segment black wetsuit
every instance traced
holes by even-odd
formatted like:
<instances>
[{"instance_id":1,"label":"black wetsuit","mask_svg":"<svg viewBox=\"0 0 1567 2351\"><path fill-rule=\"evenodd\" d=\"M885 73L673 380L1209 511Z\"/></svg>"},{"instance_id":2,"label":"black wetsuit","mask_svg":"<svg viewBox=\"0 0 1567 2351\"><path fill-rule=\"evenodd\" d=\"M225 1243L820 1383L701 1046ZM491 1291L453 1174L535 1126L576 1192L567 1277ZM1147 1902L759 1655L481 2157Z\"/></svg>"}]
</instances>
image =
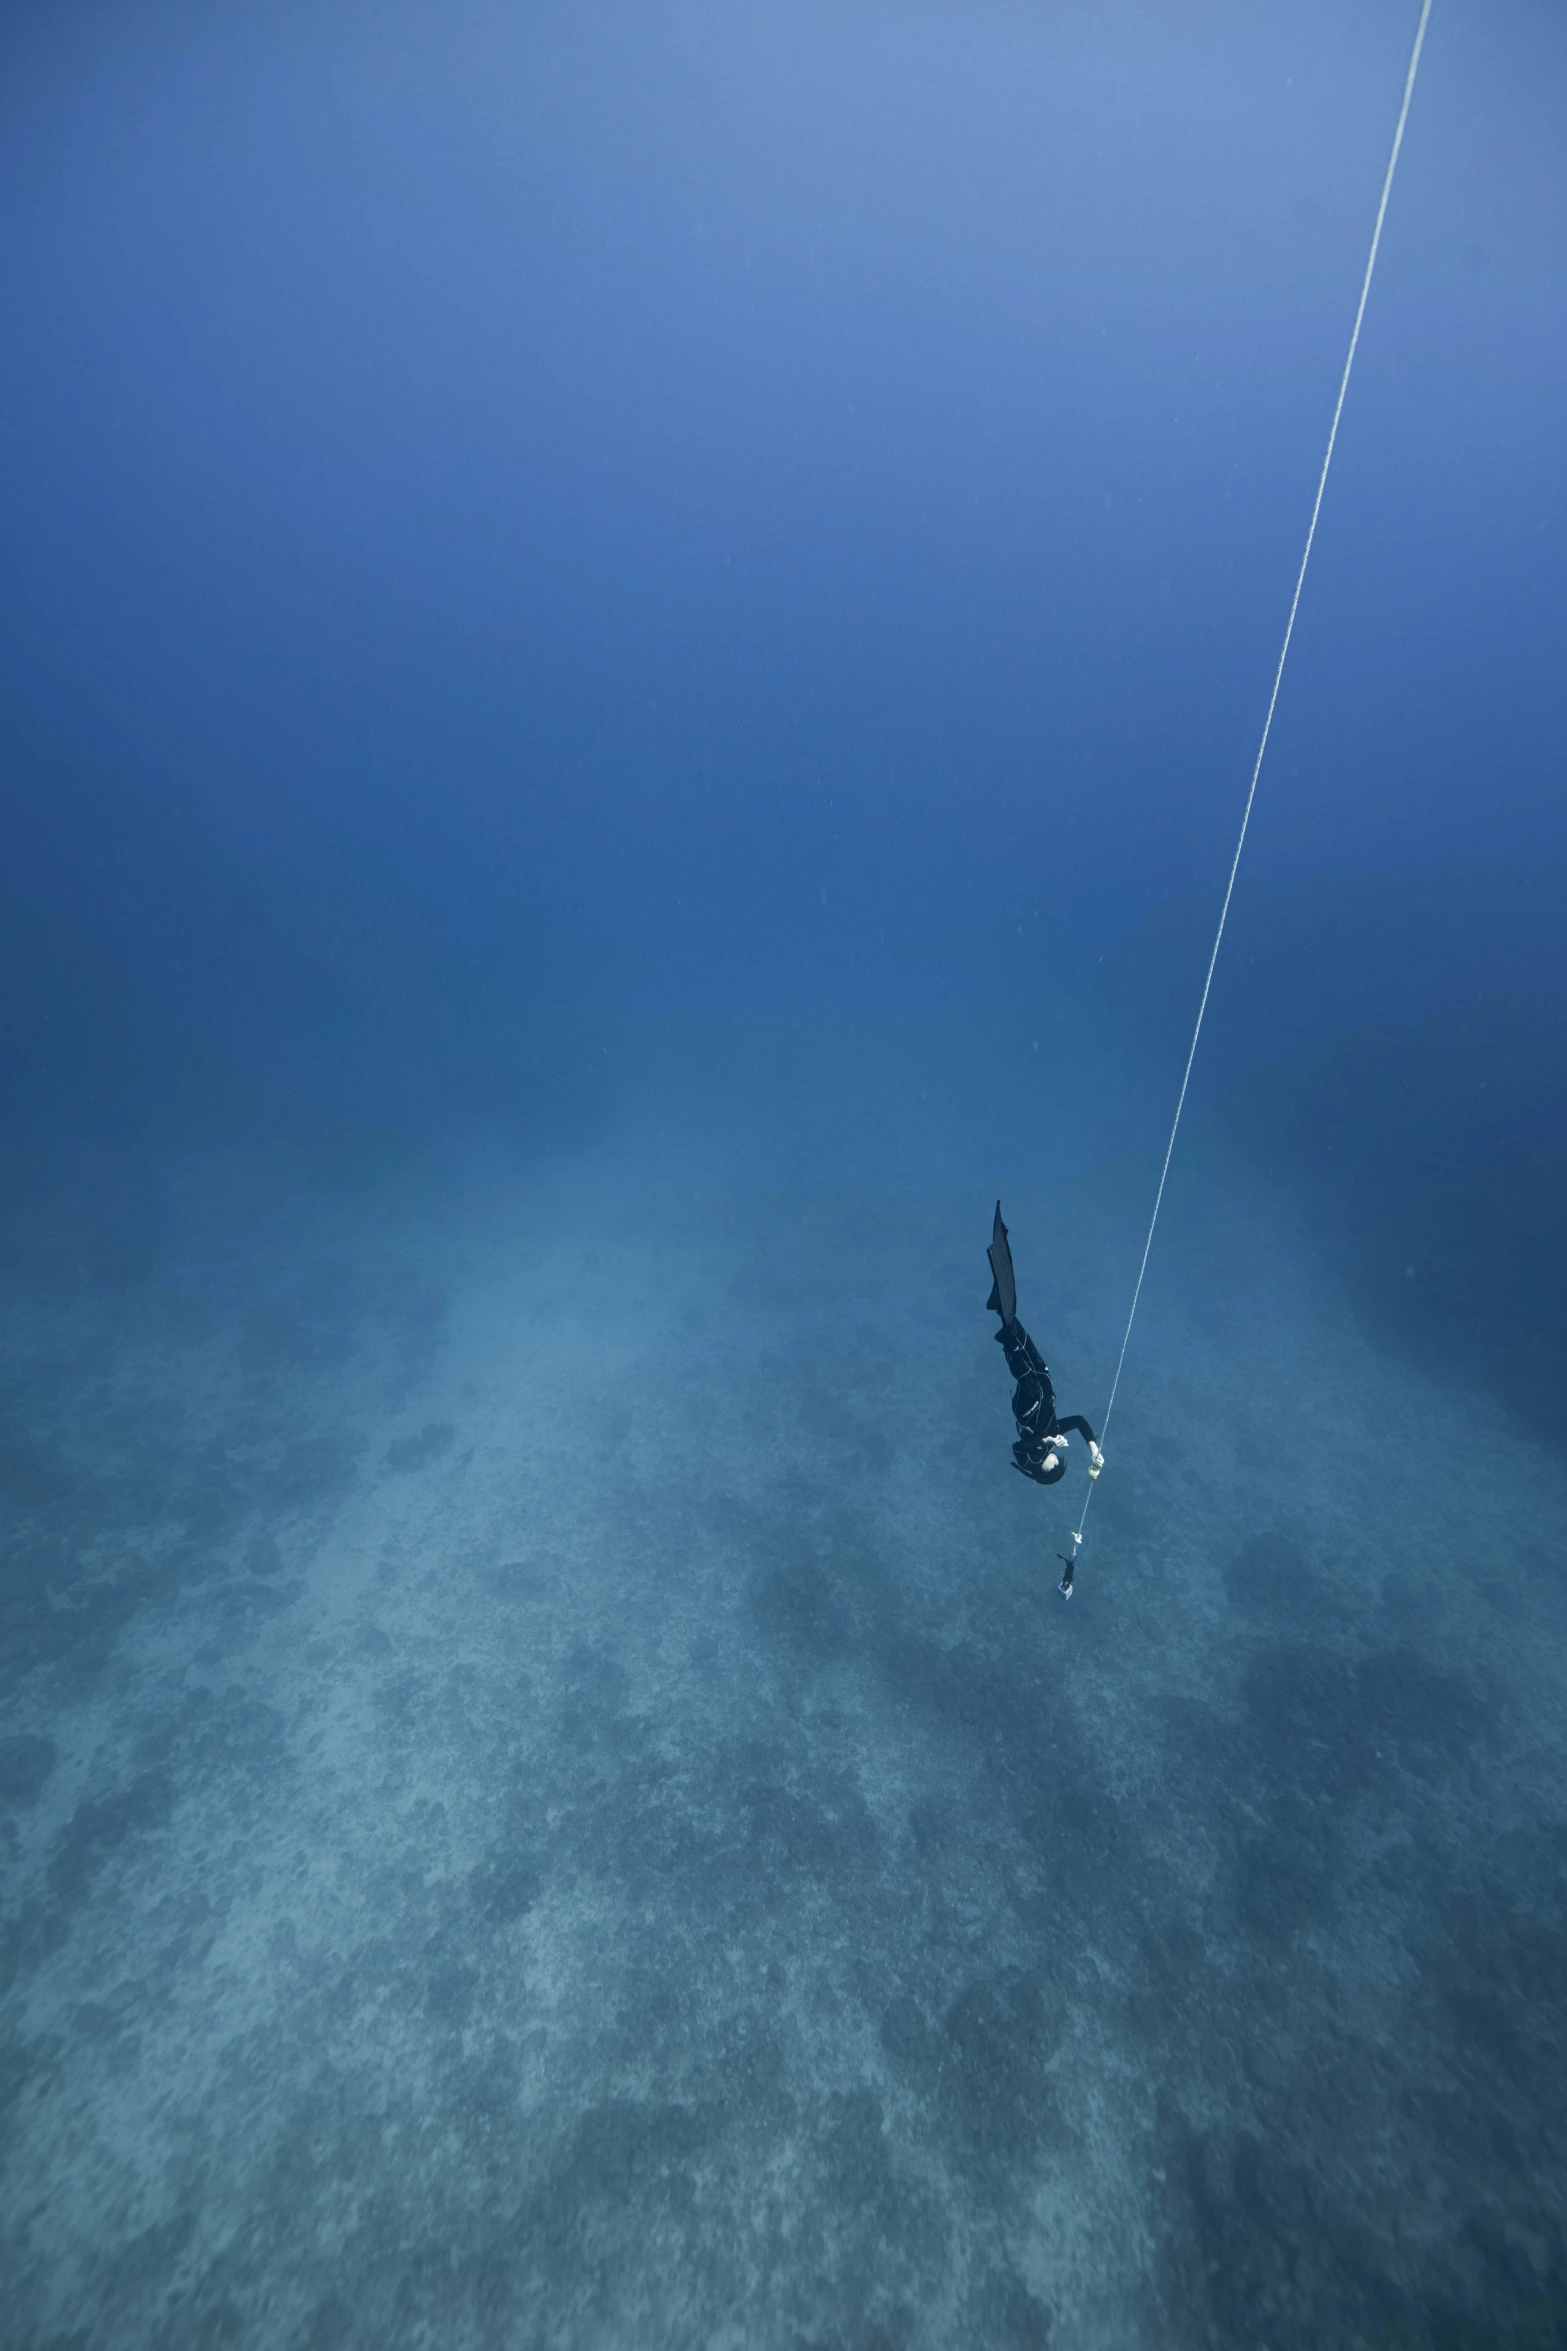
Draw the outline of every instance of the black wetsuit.
<instances>
[{"instance_id":1,"label":"black wetsuit","mask_svg":"<svg viewBox=\"0 0 1567 2351\"><path fill-rule=\"evenodd\" d=\"M1017 1319L1015 1278L1007 1233L998 1200L989 1251L994 1284L987 1305L1001 1316L1002 1326L997 1336L1016 1384L1012 1408L1019 1435L1013 1447L1014 1467L1035 1482L1049 1486L1065 1475L1066 1463L1058 1447L1055 1467L1047 1470L1043 1465L1053 1449L1051 1439L1068 1431L1080 1431L1091 1447L1096 1443L1095 1432L1081 1415L1057 1419L1053 1387L1045 1361Z\"/></svg>"},{"instance_id":2,"label":"black wetsuit","mask_svg":"<svg viewBox=\"0 0 1567 2351\"><path fill-rule=\"evenodd\" d=\"M1066 1463L1059 1447L1055 1467L1047 1470L1043 1465L1052 1450L1051 1439L1070 1431L1080 1432L1091 1446L1097 1439L1088 1421L1080 1415L1057 1418L1054 1393L1049 1371L1037 1347L1015 1318L996 1334L1016 1383L1011 1406L1019 1435L1012 1449L1014 1464L1020 1473L1043 1485L1053 1484L1065 1475Z\"/></svg>"}]
</instances>

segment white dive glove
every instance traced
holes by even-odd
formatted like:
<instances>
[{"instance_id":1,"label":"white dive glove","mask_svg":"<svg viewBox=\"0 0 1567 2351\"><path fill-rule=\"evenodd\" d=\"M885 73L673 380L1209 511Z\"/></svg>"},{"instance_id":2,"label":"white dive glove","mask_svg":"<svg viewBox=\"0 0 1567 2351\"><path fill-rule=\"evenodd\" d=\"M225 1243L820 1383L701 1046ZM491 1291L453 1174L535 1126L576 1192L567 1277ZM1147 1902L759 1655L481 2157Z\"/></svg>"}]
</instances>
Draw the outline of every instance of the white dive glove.
<instances>
[{"instance_id":1,"label":"white dive glove","mask_svg":"<svg viewBox=\"0 0 1567 2351\"><path fill-rule=\"evenodd\" d=\"M1091 1441L1089 1447L1090 1467L1089 1473L1091 1478L1097 1478L1104 1464L1104 1456L1097 1442Z\"/></svg>"},{"instance_id":2,"label":"white dive glove","mask_svg":"<svg viewBox=\"0 0 1567 2351\"><path fill-rule=\"evenodd\" d=\"M1043 1472L1048 1473L1053 1472L1059 1465L1057 1452L1053 1445L1044 1458L1040 1465Z\"/></svg>"}]
</instances>

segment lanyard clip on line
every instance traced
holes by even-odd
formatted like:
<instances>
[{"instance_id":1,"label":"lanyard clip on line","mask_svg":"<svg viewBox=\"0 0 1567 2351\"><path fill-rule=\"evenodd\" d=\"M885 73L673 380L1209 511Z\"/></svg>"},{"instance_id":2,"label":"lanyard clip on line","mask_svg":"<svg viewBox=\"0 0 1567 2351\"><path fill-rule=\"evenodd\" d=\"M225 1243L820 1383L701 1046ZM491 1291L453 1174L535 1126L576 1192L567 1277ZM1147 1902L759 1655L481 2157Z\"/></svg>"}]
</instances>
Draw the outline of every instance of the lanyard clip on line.
<instances>
[{"instance_id":1,"label":"lanyard clip on line","mask_svg":"<svg viewBox=\"0 0 1567 2351\"><path fill-rule=\"evenodd\" d=\"M1293 634L1361 331L1433 0L1422 1L1347 352L1259 743L1148 1228L1100 1438L1107 1434L1146 1271L1202 1027ZM1088 1488L1077 1528L1071 1535L1071 1552L1060 1589L1068 1598L1098 1470L1090 1461Z\"/></svg>"}]
</instances>

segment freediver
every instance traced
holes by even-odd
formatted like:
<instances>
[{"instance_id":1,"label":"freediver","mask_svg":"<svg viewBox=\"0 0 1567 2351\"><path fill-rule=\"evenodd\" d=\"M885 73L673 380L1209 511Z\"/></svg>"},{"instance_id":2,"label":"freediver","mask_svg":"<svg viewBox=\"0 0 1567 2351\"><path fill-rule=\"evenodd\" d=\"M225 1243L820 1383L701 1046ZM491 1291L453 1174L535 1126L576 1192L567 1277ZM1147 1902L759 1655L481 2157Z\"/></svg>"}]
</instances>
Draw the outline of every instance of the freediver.
<instances>
[{"instance_id":1,"label":"freediver","mask_svg":"<svg viewBox=\"0 0 1567 2351\"><path fill-rule=\"evenodd\" d=\"M1066 1475L1067 1431L1078 1431L1087 1441L1091 1478L1097 1478L1104 1458L1089 1422L1079 1414L1058 1419L1051 1376L1043 1357L1017 1319L1015 1278L1007 1231L997 1201L992 1240L987 1252L994 1280L986 1309L998 1312L1002 1326L996 1335L1016 1383L1011 1407L1019 1435L1013 1446L1013 1465L1021 1474L1046 1487ZM1071 1598L1076 1557L1076 1538L1071 1558L1061 1554L1065 1570L1059 1588L1064 1597Z\"/></svg>"}]
</instances>

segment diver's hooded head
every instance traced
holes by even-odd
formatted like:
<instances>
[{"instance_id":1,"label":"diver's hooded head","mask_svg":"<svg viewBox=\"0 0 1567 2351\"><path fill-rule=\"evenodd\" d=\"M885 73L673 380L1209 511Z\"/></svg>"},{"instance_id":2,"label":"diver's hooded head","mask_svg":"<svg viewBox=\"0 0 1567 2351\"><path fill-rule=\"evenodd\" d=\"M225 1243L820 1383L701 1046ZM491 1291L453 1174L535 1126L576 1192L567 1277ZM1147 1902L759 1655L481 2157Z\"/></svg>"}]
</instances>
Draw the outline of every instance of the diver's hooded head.
<instances>
[{"instance_id":1,"label":"diver's hooded head","mask_svg":"<svg viewBox=\"0 0 1567 2351\"><path fill-rule=\"evenodd\" d=\"M1022 1474L1043 1486L1053 1485L1065 1475L1067 1466L1063 1455L1052 1448L1047 1450L1037 1459L1032 1457L1031 1449L1020 1441L1013 1446L1014 1467Z\"/></svg>"}]
</instances>

